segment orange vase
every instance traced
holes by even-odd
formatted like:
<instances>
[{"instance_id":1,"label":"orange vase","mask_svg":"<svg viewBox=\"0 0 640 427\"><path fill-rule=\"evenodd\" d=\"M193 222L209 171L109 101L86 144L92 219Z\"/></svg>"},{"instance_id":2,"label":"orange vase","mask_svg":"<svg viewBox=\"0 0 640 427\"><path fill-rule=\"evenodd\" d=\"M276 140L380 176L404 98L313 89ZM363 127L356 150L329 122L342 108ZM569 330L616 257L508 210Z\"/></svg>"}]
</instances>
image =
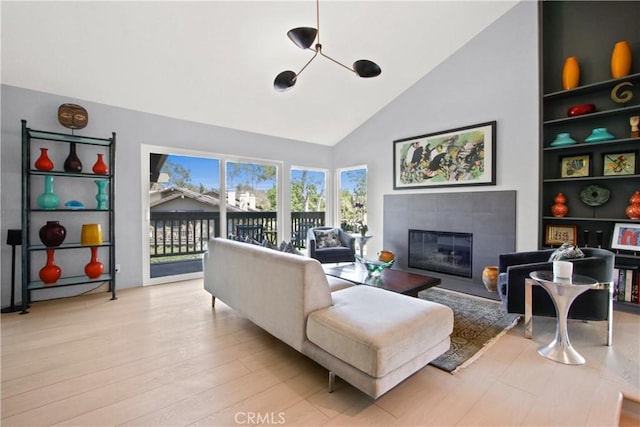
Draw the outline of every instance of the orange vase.
<instances>
[{"instance_id":1,"label":"orange vase","mask_svg":"<svg viewBox=\"0 0 640 427\"><path fill-rule=\"evenodd\" d=\"M554 199L554 203L551 208L551 212L554 217L563 217L567 214L569 209L566 205L566 197L562 193L558 193Z\"/></svg>"},{"instance_id":2,"label":"orange vase","mask_svg":"<svg viewBox=\"0 0 640 427\"><path fill-rule=\"evenodd\" d=\"M61 268L55 264L54 255L55 251L52 249L47 249L46 252L47 256L47 260L45 265L39 272L39 276L42 281L46 284L54 284L60 278L61 274Z\"/></svg>"},{"instance_id":3,"label":"orange vase","mask_svg":"<svg viewBox=\"0 0 640 427\"><path fill-rule=\"evenodd\" d=\"M104 265L97 259L97 253L98 247L91 247L91 259L89 263L85 267L85 273L90 279L94 279L99 277L103 273L104 269Z\"/></svg>"},{"instance_id":4,"label":"orange vase","mask_svg":"<svg viewBox=\"0 0 640 427\"><path fill-rule=\"evenodd\" d=\"M95 164L93 166L92 170L95 174L106 175L108 171L108 167L103 158L103 154L97 154L97 160Z\"/></svg>"},{"instance_id":5,"label":"orange vase","mask_svg":"<svg viewBox=\"0 0 640 427\"><path fill-rule=\"evenodd\" d=\"M577 87L579 83L580 73L580 69L579 64L577 58L572 56L566 59L563 67L562 76L562 85L564 90L572 89Z\"/></svg>"},{"instance_id":6,"label":"orange vase","mask_svg":"<svg viewBox=\"0 0 640 427\"><path fill-rule=\"evenodd\" d=\"M640 219L640 191L636 191L630 198L630 204L625 211L628 217L635 220Z\"/></svg>"},{"instance_id":7,"label":"orange vase","mask_svg":"<svg viewBox=\"0 0 640 427\"><path fill-rule=\"evenodd\" d=\"M497 266L486 266L482 272L482 281L486 288L490 292L497 292L497 288L498 268Z\"/></svg>"},{"instance_id":8,"label":"orange vase","mask_svg":"<svg viewBox=\"0 0 640 427\"><path fill-rule=\"evenodd\" d=\"M41 155L36 161L34 165L36 169L43 171L49 171L53 169L54 168L54 164L53 163L48 156L48 149L46 148L41 148Z\"/></svg>"},{"instance_id":9,"label":"orange vase","mask_svg":"<svg viewBox=\"0 0 640 427\"><path fill-rule=\"evenodd\" d=\"M620 78L629 75L631 71L632 55L630 47L627 41L621 41L616 43L612 52L611 61L611 72L613 78Z\"/></svg>"},{"instance_id":10,"label":"orange vase","mask_svg":"<svg viewBox=\"0 0 640 427\"><path fill-rule=\"evenodd\" d=\"M385 250L383 250L379 252L378 256L378 260L382 262L388 262L394 259L394 255L393 252Z\"/></svg>"}]
</instances>

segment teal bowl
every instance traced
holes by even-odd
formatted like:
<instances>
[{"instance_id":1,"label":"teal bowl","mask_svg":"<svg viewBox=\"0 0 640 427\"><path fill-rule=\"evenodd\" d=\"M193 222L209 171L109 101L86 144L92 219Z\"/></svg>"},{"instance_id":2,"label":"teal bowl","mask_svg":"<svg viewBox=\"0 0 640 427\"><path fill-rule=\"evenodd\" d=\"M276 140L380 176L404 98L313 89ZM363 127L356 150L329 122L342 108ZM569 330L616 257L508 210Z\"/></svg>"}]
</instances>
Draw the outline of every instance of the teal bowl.
<instances>
[{"instance_id":1,"label":"teal bowl","mask_svg":"<svg viewBox=\"0 0 640 427\"><path fill-rule=\"evenodd\" d=\"M378 260L369 260L357 255L355 257L357 261L364 266L370 275L377 276L381 274L385 270L383 269L389 268L393 265L395 260L391 260L387 262L383 262Z\"/></svg>"},{"instance_id":2,"label":"teal bowl","mask_svg":"<svg viewBox=\"0 0 640 427\"><path fill-rule=\"evenodd\" d=\"M615 136L609 133L606 128L594 128L590 136L585 139L585 143L606 141L615 139Z\"/></svg>"}]
</instances>

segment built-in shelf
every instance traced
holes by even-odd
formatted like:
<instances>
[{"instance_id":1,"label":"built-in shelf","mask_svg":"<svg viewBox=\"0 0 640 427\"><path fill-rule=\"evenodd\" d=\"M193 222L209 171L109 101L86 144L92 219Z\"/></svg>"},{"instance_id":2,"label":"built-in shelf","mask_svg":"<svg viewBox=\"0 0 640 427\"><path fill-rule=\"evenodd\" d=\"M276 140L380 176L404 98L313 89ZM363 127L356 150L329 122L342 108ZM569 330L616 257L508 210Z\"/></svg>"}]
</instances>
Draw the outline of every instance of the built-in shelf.
<instances>
[{"instance_id":1,"label":"built-in shelf","mask_svg":"<svg viewBox=\"0 0 640 427\"><path fill-rule=\"evenodd\" d=\"M543 219L547 220L570 221L596 221L609 222L632 223L638 223L638 220L634 220L623 218L613 218L581 217L576 217L568 216L560 217L548 216L544 216Z\"/></svg>"},{"instance_id":2,"label":"built-in shelf","mask_svg":"<svg viewBox=\"0 0 640 427\"><path fill-rule=\"evenodd\" d=\"M548 126L564 124L581 121L586 121L601 118L620 115L625 114L629 115L640 111L640 105L631 106L620 108L607 110L593 113L570 117L567 117L549 120L543 122L544 126Z\"/></svg>"},{"instance_id":3,"label":"built-in shelf","mask_svg":"<svg viewBox=\"0 0 640 427\"><path fill-rule=\"evenodd\" d=\"M627 175L605 176L589 176L585 177L565 178L552 178L543 180L544 183L561 182L587 181L602 180L624 180L636 178L636 179L640 179L640 175L634 174L636 175Z\"/></svg>"},{"instance_id":4,"label":"built-in shelf","mask_svg":"<svg viewBox=\"0 0 640 427\"><path fill-rule=\"evenodd\" d=\"M590 84L583 85L572 89L559 91L543 95L543 100L546 101L555 100L565 98L571 98L576 96L599 91L609 88L611 89L621 82L640 80L640 73L636 73L620 78L607 80Z\"/></svg>"},{"instance_id":5,"label":"built-in shelf","mask_svg":"<svg viewBox=\"0 0 640 427\"><path fill-rule=\"evenodd\" d=\"M627 144L631 145L634 144L640 144L640 138L623 138L621 139L617 139L606 141L587 143L577 143L572 145L558 146L552 146L543 148L543 151L547 152L556 151L582 151L596 147L611 146L612 150L619 149L620 145Z\"/></svg>"}]
</instances>

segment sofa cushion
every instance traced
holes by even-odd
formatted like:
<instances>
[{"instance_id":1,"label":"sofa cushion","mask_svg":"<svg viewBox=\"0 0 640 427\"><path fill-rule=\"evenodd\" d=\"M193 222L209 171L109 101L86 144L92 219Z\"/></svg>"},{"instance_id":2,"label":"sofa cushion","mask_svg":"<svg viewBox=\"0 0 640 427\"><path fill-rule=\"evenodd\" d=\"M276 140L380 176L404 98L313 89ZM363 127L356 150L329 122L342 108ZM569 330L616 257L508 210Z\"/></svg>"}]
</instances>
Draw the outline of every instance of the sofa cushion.
<instances>
[{"instance_id":1,"label":"sofa cushion","mask_svg":"<svg viewBox=\"0 0 640 427\"><path fill-rule=\"evenodd\" d=\"M332 292L347 288L355 285L353 284L355 283L333 276L328 275L326 276L331 292Z\"/></svg>"},{"instance_id":2,"label":"sofa cushion","mask_svg":"<svg viewBox=\"0 0 640 427\"><path fill-rule=\"evenodd\" d=\"M448 338L453 328L453 313L451 309L443 305L364 285L357 285L332 293L333 305L313 312L309 315L307 325L307 338L320 348L373 377L382 377L417 357L428 349Z\"/></svg>"}]
</instances>

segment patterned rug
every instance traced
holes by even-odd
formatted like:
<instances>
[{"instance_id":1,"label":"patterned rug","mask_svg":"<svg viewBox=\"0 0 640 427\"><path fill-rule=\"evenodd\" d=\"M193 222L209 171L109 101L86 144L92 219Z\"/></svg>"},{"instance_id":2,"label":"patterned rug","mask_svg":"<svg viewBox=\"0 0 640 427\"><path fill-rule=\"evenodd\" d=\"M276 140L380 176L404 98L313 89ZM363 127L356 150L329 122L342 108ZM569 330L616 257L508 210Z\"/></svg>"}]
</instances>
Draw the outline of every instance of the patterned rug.
<instances>
[{"instance_id":1,"label":"patterned rug","mask_svg":"<svg viewBox=\"0 0 640 427\"><path fill-rule=\"evenodd\" d=\"M432 365L453 374L458 370L467 366L477 359L491 345L504 334L518 323L520 315L507 313L502 304L498 302L483 298L437 288L432 288L419 292L419 298L440 303L451 308L454 313L454 326L451 338L451 348L445 353L431 362Z\"/></svg>"}]
</instances>

